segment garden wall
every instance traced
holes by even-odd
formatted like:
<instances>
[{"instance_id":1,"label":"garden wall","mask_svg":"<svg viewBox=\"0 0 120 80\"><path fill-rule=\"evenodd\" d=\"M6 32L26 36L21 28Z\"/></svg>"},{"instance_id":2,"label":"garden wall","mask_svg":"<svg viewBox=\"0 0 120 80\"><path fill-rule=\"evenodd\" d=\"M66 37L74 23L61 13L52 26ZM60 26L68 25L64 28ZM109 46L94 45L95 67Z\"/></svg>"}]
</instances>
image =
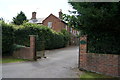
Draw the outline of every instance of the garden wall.
<instances>
[{"instance_id":1,"label":"garden wall","mask_svg":"<svg viewBox=\"0 0 120 80\"><path fill-rule=\"evenodd\" d=\"M16 58L25 59L36 60L37 59L36 54L36 39L35 35L30 35L30 47L23 47L14 51L13 54L14 57Z\"/></svg>"},{"instance_id":2,"label":"garden wall","mask_svg":"<svg viewBox=\"0 0 120 80\"><path fill-rule=\"evenodd\" d=\"M113 76L119 76L120 78L120 55L108 54L103 54L91 53L87 53L87 45L86 40L87 42L87 38L86 36L82 36L80 39L80 53L79 57L80 55L79 60L79 68L85 70L94 72L99 73L100 73Z\"/></svg>"},{"instance_id":3,"label":"garden wall","mask_svg":"<svg viewBox=\"0 0 120 80\"><path fill-rule=\"evenodd\" d=\"M24 47L26 48L21 48L13 52L13 56L17 58L24 59L33 59L33 56L30 51L30 47Z\"/></svg>"}]
</instances>

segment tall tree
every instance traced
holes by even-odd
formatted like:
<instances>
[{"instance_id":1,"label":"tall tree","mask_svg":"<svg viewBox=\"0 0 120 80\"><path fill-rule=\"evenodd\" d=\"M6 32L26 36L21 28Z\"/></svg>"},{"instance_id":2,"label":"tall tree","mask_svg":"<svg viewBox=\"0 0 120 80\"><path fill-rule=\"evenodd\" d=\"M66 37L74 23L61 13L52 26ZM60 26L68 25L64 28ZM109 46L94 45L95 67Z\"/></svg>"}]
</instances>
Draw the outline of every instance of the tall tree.
<instances>
[{"instance_id":1,"label":"tall tree","mask_svg":"<svg viewBox=\"0 0 120 80\"><path fill-rule=\"evenodd\" d=\"M3 21L5 20L1 17L0 20Z\"/></svg>"},{"instance_id":2,"label":"tall tree","mask_svg":"<svg viewBox=\"0 0 120 80\"><path fill-rule=\"evenodd\" d=\"M1 22L5 22L3 18L1 16L0 21Z\"/></svg>"},{"instance_id":3,"label":"tall tree","mask_svg":"<svg viewBox=\"0 0 120 80\"><path fill-rule=\"evenodd\" d=\"M87 34L89 38L88 37L89 41L89 44L88 49L90 52L107 53L118 53L120 50L120 41L119 43L120 39L120 2L106 3L101 2L103 3L84 2L81 3L77 2L70 2L70 3L77 12L78 14L75 19L70 18L72 22L78 21L77 22L77 24L82 24L81 25L83 26L79 26L77 25L78 29L80 29L82 32L82 34Z\"/></svg>"},{"instance_id":4,"label":"tall tree","mask_svg":"<svg viewBox=\"0 0 120 80\"><path fill-rule=\"evenodd\" d=\"M119 29L120 28L119 24L120 18L120 2L118 3L89 3L91 2L87 3L76 3L71 2L70 4L74 7L73 8L77 10L78 15L75 19L77 20L72 19L73 22L77 21L78 24L82 24L82 26L78 26L80 30L83 30L83 32L88 34L92 32L92 33L95 32L112 32L110 31L114 32L113 31L117 32L115 31L119 32L118 28Z\"/></svg>"},{"instance_id":5,"label":"tall tree","mask_svg":"<svg viewBox=\"0 0 120 80\"><path fill-rule=\"evenodd\" d=\"M22 11L15 17L13 17L13 23L17 25L19 25L23 24L23 22L27 20L27 18L23 12Z\"/></svg>"}]
</instances>

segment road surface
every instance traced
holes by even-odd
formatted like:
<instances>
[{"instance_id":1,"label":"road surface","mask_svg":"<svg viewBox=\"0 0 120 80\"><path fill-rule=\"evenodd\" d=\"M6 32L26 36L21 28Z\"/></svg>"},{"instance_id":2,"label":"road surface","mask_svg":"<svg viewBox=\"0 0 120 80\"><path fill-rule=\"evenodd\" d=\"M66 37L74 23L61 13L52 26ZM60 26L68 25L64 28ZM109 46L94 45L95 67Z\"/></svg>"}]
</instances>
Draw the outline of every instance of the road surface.
<instances>
[{"instance_id":1,"label":"road surface","mask_svg":"<svg viewBox=\"0 0 120 80\"><path fill-rule=\"evenodd\" d=\"M77 67L78 67L78 56L79 48L77 47L68 47L66 48L58 49L46 51L46 56L47 58L38 59L35 63L35 61L30 62L14 63L4 63L2 66L2 77L5 78L79 78L79 74L83 73L79 71Z\"/></svg>"}]
</instances>

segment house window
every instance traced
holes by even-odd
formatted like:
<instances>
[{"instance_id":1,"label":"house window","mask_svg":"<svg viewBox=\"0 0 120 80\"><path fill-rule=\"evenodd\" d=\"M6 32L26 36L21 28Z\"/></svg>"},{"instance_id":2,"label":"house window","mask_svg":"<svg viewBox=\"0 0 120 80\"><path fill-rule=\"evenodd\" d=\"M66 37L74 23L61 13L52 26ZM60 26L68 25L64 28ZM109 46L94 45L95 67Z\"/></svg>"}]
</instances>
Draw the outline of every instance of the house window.
<instances>
[{"instance_id":1,"label":"house window","mask_svg":"<svg viewBox=\"0 0 120 80\"><path fill-rule=\"evenodd\" d=\"M67 26L65 27L66 29L67 31Z\"/></svg>"},{"instance_id":2,"label":"house window","mask_svg":"<svg viewBox=\"0 0 120 80\"><path fill-rule=\"evenodd\" d=\"M52 28L52 22L48 22L48 27L51 28Z\"/></svg>"}]
</instances>

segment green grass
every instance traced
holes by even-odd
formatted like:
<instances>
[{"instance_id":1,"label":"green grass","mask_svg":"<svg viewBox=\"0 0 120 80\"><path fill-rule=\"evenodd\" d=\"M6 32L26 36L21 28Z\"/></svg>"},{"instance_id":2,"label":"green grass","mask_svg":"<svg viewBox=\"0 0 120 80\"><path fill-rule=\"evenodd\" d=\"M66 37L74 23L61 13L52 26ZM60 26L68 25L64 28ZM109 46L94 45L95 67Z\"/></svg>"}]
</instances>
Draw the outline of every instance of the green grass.
<instances>
[{"instance_id":1,"label":"green grass","mask_svg":"<svg viewBox=\"0 0 120 80\"><path fill-rule=\"evenodd\" d=\"M86 72L84 73L81 75L80 74L80 78L92 78L94 80L93 78L116 78L114 77L104 75L91 72Z\"/></svg>"},{"instance_id":2,"label":"green grass","mask_svg":"<svg viewBox=\"0 0 120 80\"><path fill-rule=\"evenodd\" d=\"M21 62L25 61L29 61L31 60L23 59L18 59L10 57L5 57L7 58L2 58L2 61L0 58L0 63L8 63Z\"/></svg>"}]
</instances>

